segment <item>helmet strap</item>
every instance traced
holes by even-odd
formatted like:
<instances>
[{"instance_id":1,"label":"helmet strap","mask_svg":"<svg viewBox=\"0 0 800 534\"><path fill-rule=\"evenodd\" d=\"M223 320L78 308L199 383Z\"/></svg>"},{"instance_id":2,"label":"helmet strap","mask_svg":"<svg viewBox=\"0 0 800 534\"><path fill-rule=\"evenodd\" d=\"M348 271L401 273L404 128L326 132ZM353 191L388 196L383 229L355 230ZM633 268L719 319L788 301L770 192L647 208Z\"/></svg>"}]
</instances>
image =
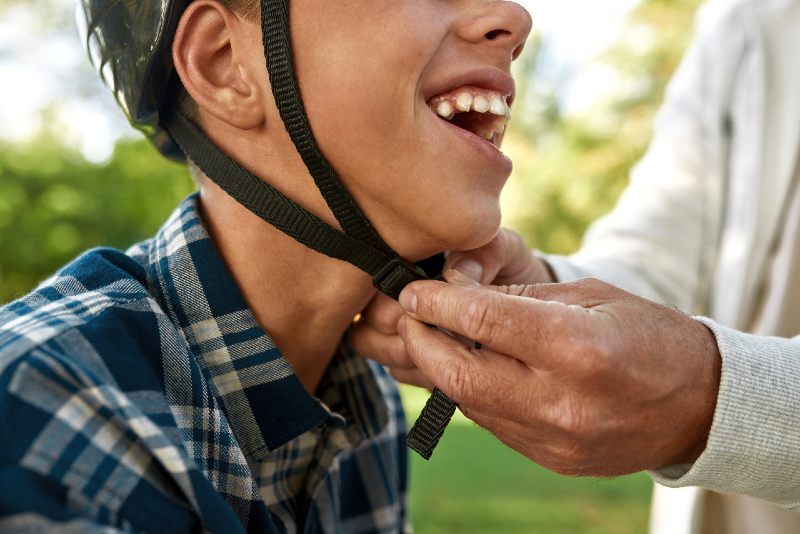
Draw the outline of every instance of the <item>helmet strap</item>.
<instances>
[{"instance_id":1,"label":"helmet strap","mask_svg":"<svg viewBox=\"0 0 800 534\"><path fill-rule=\"evenodd\" d=\"M289 0L261 0L262 32L268 71L274 97L287 131L331 210L346 234L399 258L382 240L344 187L333 169L319 149L304 109L292 57L291 34L289 15ZM456 408L456 404L436 388L409 434L407 441L409 447L427 460L440 439ZM383 279L384 274L392 280L391 284L404 285L412 280L405 281L401 264L386 264L384 272L373 279Z\"/></svg>"},{"instance_id":2,"label":"helmet strap","mask_svg":"<svg viewBox=\"0 0 800 534\"><path fill-rule=\"evenodd\" d=\"M370 275L376 288L396 300L405 286L414 281L435 277L441 273L430 275L419 267L406 261L386 244L365 216L319 148L304 109L293 61L289 15L289 0L261 0L262 33L268 72L273 95L284 125L301 157L342 230L336 229L245 169L215 146L201 130L181 112L178 105L169 104L162 109L161 122L186 155L212 180L237 201L262 219L309 248L334 258L349 262ZM456 404L436 389L409 433L407 445L428 460L455 410Z\"/></svg>"},{"instance_id":3,"label":"helmet strap","mask_svg":"<svg viewBox=\"0 0 800 534\"><path fill-rule=\"evenodd\" d=\"M238 202L262 219L309 248L334 258L346 261L371 275L376 288L396 300L404 287L414 281L436 277L435 270L440 272L444 261L441 256L427 261L428 272L396 255L391 256L337 230L281 193L234 161L211 142L197 126L180 111L178 105L167 105L162 111L162 124L182 150L207 176ZM436 388L408 434L407 445L426 460L430 458L456 408L456 404Z\"/></svg>"}]
</instances>

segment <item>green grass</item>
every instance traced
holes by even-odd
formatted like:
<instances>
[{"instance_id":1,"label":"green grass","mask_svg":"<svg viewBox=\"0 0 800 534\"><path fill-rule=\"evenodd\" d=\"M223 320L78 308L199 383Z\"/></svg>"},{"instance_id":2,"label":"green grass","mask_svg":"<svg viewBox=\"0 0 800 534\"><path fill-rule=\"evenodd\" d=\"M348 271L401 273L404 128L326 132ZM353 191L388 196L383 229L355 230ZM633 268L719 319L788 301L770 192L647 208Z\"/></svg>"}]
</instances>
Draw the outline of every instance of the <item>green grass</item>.
<instances>
[{"instance_id":1,"label":"green grass","mask_svg":"<svg viewBox=\"0 0 800 534\"><path fill-rule=\"evenodd\" d=\"M550 472L536 465L504 446L486 431L459 416L448 429L430 461L426 462L412 452L411 479L411 513L415 531L420 534L485 532L534 533L640 533L646 530L651 484L647 476L643 474L609 480L567 478ZM426 392L405 387L403 394L409 419L413 421L425 400Z\"/></svg>"}]
</instances>

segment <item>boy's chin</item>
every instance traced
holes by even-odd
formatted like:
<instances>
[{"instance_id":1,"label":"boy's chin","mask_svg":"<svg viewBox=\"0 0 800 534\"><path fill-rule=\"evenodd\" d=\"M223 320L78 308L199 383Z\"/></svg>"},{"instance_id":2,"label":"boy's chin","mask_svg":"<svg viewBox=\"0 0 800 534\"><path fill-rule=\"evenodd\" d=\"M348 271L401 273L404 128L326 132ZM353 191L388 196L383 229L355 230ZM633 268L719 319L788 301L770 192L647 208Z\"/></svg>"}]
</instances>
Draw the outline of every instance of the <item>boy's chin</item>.
<instances>
[{"instance_id":1,"label":"boy's chin","mask_svg":"<svg viewBox=\"0 0 800 534\"><path fill-rule=\"evenodd\" d=\"M447 245L444 250L453 251L464 251L477 249L487 244L496 236L501 224L501 215L499 210L489 213L485 213L481 216L468 218L460 218L456 220L449 234L445 236Z\"/></svg>"}]
</instances>

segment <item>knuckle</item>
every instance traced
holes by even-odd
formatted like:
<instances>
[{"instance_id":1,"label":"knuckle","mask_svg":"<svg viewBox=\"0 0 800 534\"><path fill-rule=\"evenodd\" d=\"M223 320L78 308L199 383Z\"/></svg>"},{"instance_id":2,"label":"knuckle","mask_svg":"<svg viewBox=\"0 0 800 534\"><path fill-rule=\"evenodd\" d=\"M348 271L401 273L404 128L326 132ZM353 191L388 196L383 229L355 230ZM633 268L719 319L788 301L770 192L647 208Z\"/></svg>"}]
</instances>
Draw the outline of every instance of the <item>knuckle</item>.
<instances>
[{"instance_id":1,"label":"knuckle","mask_svg":"<svg viewBox=\"0 0 800 534\"><path fill-rule=\"evenodd\" d=\"M616 360L614 343L609 339L605 337L596 337L591 339L585 338L581 338L573 341L572 357L571 360L576 366L576 370L580 370L584 376L604 376L609 373L614 372Z\"/></svg>"},{"instance_id":2,"label":"knuckle","mask_svg":"<svg viewBox=\"0 0 800 534\"><path fill-rule=\"evenodd\" d=\"M497 339L502 327L501 313L499 312L496 300L488 294L471 300L467 305L466 312L459 315L462 317L464 334L472 339L480 341L485 344L490 345Z\"/></svg>"},{"instance_id":3,"label":"knuckle","mask_svg":"<svg viewBox=\"0 0 800 534\"><path fill-rule=\"evenodd\" d=\"M520 286L518 296L540 300L545 300L548 295L548 289L550 288L550 284L541 284L531 284Z\"/></svg>"},{"instance_id":4,"label":"knuckle","mask_svg":"<svg viewBox=\"0 0 800 534\"><path fill-rule=\"evenodd\" d=\"M584 408L581 403L574 401L563 401L551 410L551 424L560 431L565 438L565 440L576 444L583 443L592 439L595 432L595 426L593 420Z\"/></svg>"},{"instance_id":5,"label":"knuckle","mask_svg":"<svg viewBox=\"0 0 800 534\"><path fill-rule=\"evenodd\" d=\"M377 309L374 317L375 321L375 327L386 334L392 334L397 333L397 323L402 314L402 309L394 303L388 304L389 303L381 305Z\"/></svg>"},{"instance_id":6,"label":"knuckle","mask_svg":"<svg viewBox=\"0 0 800 534\"><path fill-rule=\"evenodd\" d=\"M474 399L474 381L468 365L454 365L447 368L442 375L443 385L442 389L451 399L457 403L467 403Z\"/></svg>"},{"instance_id":7,"label":"knuckle","mask_svg":"<svg viewBox=\"0 0 800 534\"><path fill-rule=\"evenodd\" d=\"M592 278L585 278L571 283L575 292L583 296L584 300L588 303L595 305L602 303L614 298L621 290L612 285L598 279Z\"/></svg>"},{"instance_id":8,"label":"knuckle","mask_svg":"<svg viewBox=\"0 0 800 534\"><path fill-rule=\"evenodd\" d=\"M405 348L405 344L393 344L392 347L388 352L387 356L389 357L392 366L405 368L412 367L409 356Z\"/></svg>"},{"instance_id":9,"label":"knuckle","mask_svg":"<svg viewBox=\"0 0 800 534\"><path fill-rule=\"evenodd\" d=\"M592 368L595 374L604 374L612 369L615 359L615 350L614 345L609 339L605 338L597 339L593 342L592 359Z\"/></svg>"},{"instance_id":10,"label":"knuckle","mask_svg":"<svg viewBox=\"0 0 800 534\"><path fill-rule=\"evenodd\" d=\"M538 290L536 285L529 285L514 284L506 286L502 286L498 288L498 292L511 296L531 298L536 298Z\"/></svg>"},{"instance_id":11,"label":"knuckle","mask_svg":"<svg viewBox=\"0 0 800 534\"><path fill-rule=\"evenodd\" d=\"M386 301L380 300L373 303L367 311L365 319L368 324L380 332L391 335L397 333L397 323L403 314L403 311L399 304L393 301Z\"/></svg>"},{"instance_id":12,"label":"knuckle","mask_svg":"<svg viewBox=\"0 0 800 534\"><path fill-rule=\"evenodd\" d=\"M428 291L426 286L418 287L416 292L417 302L417 307L416 309L417 315L435 317L439 317L443 308L442 303L442 296L440 291Z\"/></svg>"}]
</instances>

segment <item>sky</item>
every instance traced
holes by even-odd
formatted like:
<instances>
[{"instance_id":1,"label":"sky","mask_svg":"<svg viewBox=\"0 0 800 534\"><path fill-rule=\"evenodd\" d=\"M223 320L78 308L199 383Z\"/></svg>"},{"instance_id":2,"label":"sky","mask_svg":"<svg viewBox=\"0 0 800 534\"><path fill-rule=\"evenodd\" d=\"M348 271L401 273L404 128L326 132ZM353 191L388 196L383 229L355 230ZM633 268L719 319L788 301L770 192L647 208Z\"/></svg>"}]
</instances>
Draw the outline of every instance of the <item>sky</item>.
<instances>
[{"instance_id":1,"label":"sky","mask_svg":"<svg viewBox=\"0 0 800 534\"><path fill-rule=\"evenodd\" d=\"M101 161L110 156L114 143L122 137L138 135L127 125L109 93L103 89L98 77L93 74L80 42L74 22L74 0L52 0L54 19L64 21L59 27L43 31L41 22L27 1L5 11L0 20L0 122L3 126L0 137L13 141L24 141L36 133L42 125L42 110L52 110L45 120L56 121L63 126L66 141L74 145L88 160ZM612 43L621 30L628 12L640 0L518 0L532 13L534 29L543 39L544 46L539 75L545 83L557 88L563 108L567 112L587 108L596 94L595 80L586 75L592 60Z\"/></svg>"}]
</instances>

